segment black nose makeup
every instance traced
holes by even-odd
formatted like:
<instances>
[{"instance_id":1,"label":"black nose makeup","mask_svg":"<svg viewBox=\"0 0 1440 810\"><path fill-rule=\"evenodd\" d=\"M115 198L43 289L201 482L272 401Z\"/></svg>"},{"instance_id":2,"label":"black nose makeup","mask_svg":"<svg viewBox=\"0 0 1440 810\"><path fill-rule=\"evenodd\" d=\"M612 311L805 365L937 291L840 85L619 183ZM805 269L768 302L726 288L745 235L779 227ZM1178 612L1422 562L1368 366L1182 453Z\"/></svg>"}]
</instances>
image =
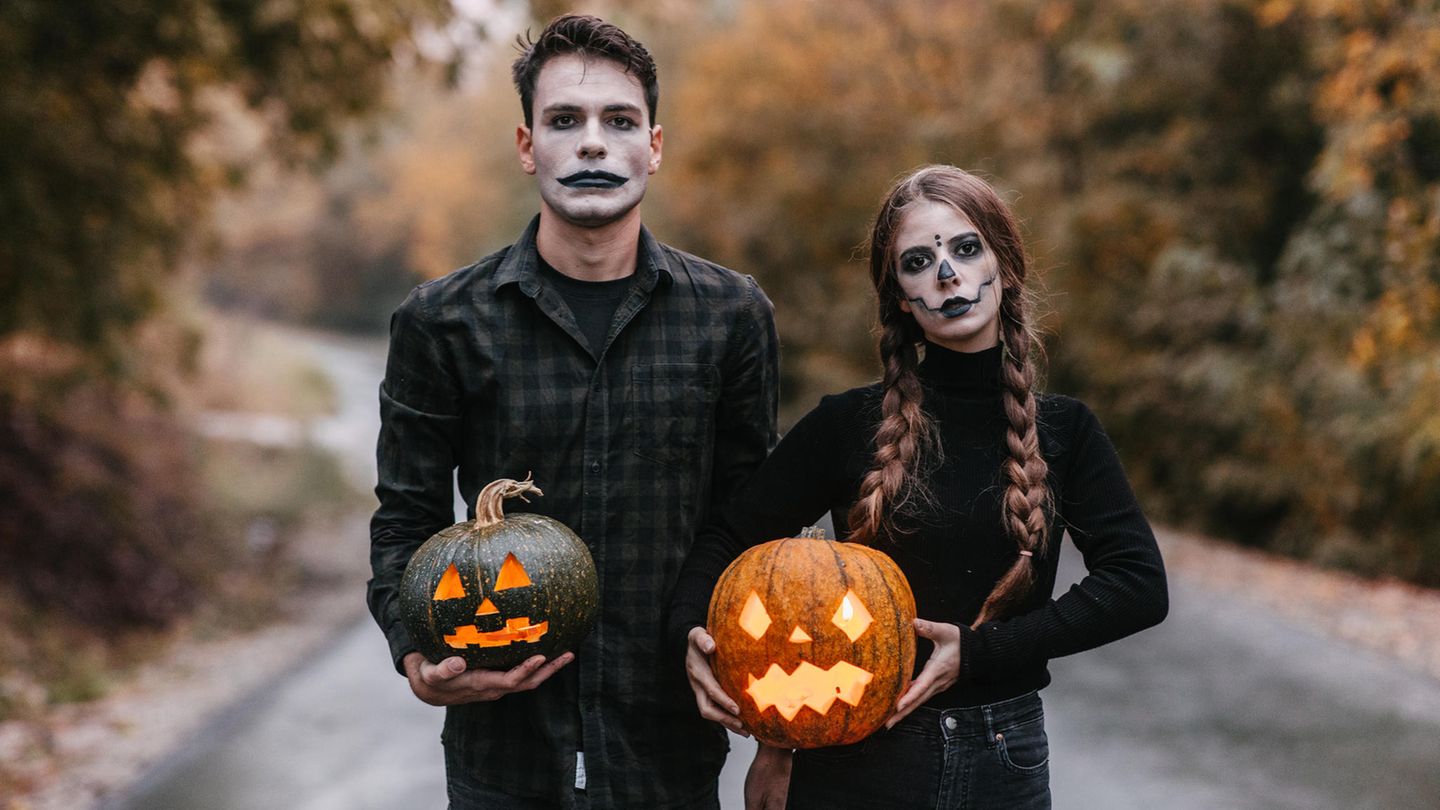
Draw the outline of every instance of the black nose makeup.
<instances>
[{"instance_id":1,"label":"black nose makeup","mask_svg":"<svg viewBox=\"0 0 1440 810\"><path fill-rule=\"evenodd\" d=\"M942 281L955 278L956 275L948 261L943 259L939 266L937 278Z\"/></svg>"}]
</instances>

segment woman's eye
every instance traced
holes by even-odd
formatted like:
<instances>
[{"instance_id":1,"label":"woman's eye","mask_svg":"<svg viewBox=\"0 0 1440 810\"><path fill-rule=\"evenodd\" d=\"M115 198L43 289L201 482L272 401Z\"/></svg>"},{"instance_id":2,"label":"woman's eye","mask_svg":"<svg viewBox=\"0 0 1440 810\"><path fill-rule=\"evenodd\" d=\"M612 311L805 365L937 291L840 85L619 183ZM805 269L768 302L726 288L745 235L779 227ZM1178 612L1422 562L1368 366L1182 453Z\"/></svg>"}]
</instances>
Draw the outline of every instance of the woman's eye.
<instances>
[{"instance_id":1,"label":"woman's eye","mask_svg":"<svg viewBox=\"0 0 1440 810\"><path fill-rule=\"evenodd\" d=\"M980 253L981 247L977 241L966 241L958 246L956 253L957 256L966 258L975 256Z\"/></svg>"},{"instance_id":2,"label":"woman's eye","mask_svg":"<svg viewBox=\"0 0 1440 810\"><path fill-rule=\"evenodd\" d=\"M920 271L924 269L930 265L931 261L929 256L921 254L909 256L902 260L901 266L904 271L912 273Z\"/></svg>"}]
</instances>

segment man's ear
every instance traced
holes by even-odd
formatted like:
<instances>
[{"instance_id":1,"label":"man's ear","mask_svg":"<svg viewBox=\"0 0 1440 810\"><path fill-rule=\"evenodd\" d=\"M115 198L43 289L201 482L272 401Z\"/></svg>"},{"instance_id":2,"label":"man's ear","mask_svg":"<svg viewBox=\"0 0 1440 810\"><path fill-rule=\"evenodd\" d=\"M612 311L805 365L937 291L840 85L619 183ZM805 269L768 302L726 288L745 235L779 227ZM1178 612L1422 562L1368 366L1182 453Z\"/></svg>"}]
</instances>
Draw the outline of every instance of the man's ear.
<instances>
[{"instance_id":1,"label":"man's ear","mask_svg":"<svg viewBox=\"0 0 1440 810\"><path fill-rule=\"evenodd\" d=\"M536 174L536 169L533 151L533 140L530 128L522 125L517 127L516 134L516 144L519 161L525 173L531 175Z\"/></svg>"},{"instance_id":2,"label":"man's ear","mask_svg":"<svg viewBox=\"0 0 1440 810\"><path fill-rule=\"evenodd\" d=\"M649 174L657 173L662 161L663 135L663 130L661 126L657 124L651 130L650 144L652 152L651 158L649 164Z\"/></svg>"}]
</instances>

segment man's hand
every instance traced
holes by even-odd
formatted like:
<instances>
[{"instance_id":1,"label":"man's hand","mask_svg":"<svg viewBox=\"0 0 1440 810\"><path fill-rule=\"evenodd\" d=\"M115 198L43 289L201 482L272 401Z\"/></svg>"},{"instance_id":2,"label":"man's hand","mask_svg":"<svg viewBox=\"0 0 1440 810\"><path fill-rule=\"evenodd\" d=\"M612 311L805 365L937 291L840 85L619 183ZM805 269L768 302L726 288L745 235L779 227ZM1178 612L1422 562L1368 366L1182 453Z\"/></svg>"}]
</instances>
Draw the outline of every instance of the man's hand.
<instances>
[{"instance_id":1,"label":"man's hand","mask_svg":"<svg viewBox=\"0 0 1440 810\"><path fill-rule=\"evenodd\" d=\"M421 700L429 705L444 706L475 702L493 701L505 695L534 689L574 659L573 653L567 652L547 663L543 656L535 655L507 672L479 669L467 670L465 662L461 657L448 657L437 664L432 664L416 651L405 655L403 663L412 691Z\"/></svg>"},{"instance_id":2,"label":"man's hand","mask_svg":"<svg viewBox=\"0 0 1440 810\"><path fill-rule=\"evenodd\" d=\"M689 632L685 661L686 673L693 691L700 714L706 719L720 723L732 731L743 736L749 736L739 718L739 707L722 689L715 678L708 658L715 651L715 643L704 627L697 626Z\"/></svg>"},{"instance_id":3,"label":"man's hand","mask_svg":"<svg viewBox=\"0 0 1440 810\"><path fill-rule=\"evenodd\" d=\"M745 810L782 810L786 806L793 756L789 749L777 748L761 743L747 773L744 785Z\"/></svg>"}]
</instances>

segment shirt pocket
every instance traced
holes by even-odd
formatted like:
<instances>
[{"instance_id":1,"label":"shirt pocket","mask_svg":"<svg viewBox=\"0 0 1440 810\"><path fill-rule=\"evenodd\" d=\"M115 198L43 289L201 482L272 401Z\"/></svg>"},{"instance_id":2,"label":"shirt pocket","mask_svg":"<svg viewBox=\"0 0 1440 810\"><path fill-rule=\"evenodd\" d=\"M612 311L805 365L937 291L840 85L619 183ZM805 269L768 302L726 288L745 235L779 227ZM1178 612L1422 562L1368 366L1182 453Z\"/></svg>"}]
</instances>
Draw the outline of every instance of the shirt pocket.
<instances>
[{"instance_id":1,"label":"shirt pocket","mask_svg":"<svg viewBox=\"0 0 1440 810\"><path fill-rule=\"evenodd\" d=\"M713 416L720 386L720 375L717 366L695 363L658 363L632 366L627 405L627 420L635 454L650 461L679 470L694 470L705 458L714 433Z\"/></svg>"}]
</instances>

